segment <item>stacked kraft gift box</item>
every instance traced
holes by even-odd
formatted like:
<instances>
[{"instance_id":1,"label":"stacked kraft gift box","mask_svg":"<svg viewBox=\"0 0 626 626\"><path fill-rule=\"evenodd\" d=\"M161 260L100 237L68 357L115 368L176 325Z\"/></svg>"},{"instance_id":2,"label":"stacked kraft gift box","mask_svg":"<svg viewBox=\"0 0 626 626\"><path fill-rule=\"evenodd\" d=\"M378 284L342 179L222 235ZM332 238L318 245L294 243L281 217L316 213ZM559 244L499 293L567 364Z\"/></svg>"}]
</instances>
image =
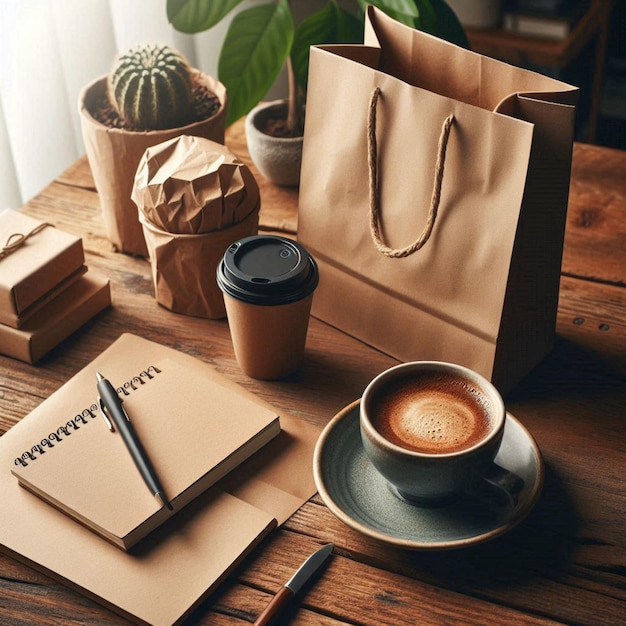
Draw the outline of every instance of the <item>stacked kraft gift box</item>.
<instances>
[{"instance_id":1,"label":"stacked kraft gift box","mask_svg":"<svg viewBox=\"0 0 626 626\"><path fill-rule=\"evenodd\" d=\"M111 304L109 281L88 271L85 261L82 239L17 211L7 209L0 212L0 353L33 364L99 312Z\"/></svg>"}]
</instances>

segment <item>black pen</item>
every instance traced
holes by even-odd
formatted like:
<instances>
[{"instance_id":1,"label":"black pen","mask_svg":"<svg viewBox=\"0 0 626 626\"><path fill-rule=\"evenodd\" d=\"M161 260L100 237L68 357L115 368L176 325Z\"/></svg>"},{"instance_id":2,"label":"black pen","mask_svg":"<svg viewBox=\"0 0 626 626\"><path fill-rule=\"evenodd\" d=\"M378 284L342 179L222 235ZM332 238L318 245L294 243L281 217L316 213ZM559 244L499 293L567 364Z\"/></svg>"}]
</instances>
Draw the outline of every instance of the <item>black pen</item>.
<instances>
[{"instance_id":1,"label":"black pen","mask_svg":"<svg viewBox=\"0 0 626 626\"><path fill-rule=\"evenodd\" d=\"M113 432L117 430L120 434L128 450L144 481L158 501L169 509L173 509L167 498L150 461L134 429L119 397L111 383L98 372L96 372L100 408L109 430Z\"/></svg>"}]
</instances>

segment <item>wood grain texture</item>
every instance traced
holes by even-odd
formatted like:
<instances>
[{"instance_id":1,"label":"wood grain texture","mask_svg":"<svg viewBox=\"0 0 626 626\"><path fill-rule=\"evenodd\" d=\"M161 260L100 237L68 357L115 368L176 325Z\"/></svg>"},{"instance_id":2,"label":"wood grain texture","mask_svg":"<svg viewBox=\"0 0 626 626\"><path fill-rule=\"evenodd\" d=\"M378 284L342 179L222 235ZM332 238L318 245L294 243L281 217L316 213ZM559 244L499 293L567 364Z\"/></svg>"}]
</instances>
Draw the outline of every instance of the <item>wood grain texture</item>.
<instances>
[{"instance_id":1,"label":"wood grain texture","mask_svg":"<svg viewBox=\"0 0 626 626\"><path fill-rule=\"evenodd\" d=\"M335 550L323 572L290 603L282 623L330 626L345 624L478 624L545 625L549 624L622 625L626 614L626 491L624 482L626 369L626 153L576 143L574 157L555 349L507 398L507 407L533 433L545 457L547 472L543 495L527 519L511 532L487 544L452 552L414 553L392 548L345 527L316 496L260 545L227 582L189 618L188 624L234 626L252 623L301 562L321 544L333 541ZM396 361L315 319L311 319L304 367L284 381L260 382L243 376L234 358L226 320L202 320L172 313L156 304L148 261L115 253L105 236L88 164L83 157L23 207L23 211L83 237L88 266L111 279L113 305L49 354L35 367L0 356L0 432L5 432L124 332L133 332L195 356L273 404L322 428L342 407L359 397L370 379ZM125 623L114 614L8 556L0 555L0 625L61 624L105 625ZM262 189L261 228L293 235L297 232L297 190L276 188L255 173ZM248 163L241 122L229 130L228 145Z\"/></svg>"},{"instance_id":2,"label":"wood grain texture","mask_svg":"<svg viewBox=\"0 0 626 626\"><path fill-rule=\"evenodd\" d=\"M623 259L626 245L626 151L602 148L588 144L575 144L565 244L562 271L568 275L626 286L626 264Z\"/></svg>"}]
</instances>

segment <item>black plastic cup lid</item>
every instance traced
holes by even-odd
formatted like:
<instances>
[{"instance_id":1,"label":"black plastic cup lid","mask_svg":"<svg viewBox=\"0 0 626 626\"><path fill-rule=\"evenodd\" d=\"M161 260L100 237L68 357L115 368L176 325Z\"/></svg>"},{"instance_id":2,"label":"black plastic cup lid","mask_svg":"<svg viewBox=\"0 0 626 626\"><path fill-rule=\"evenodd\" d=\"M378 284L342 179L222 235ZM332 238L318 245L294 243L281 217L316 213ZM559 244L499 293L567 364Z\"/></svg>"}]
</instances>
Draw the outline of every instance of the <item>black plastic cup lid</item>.
<instances>
[{"instance_id":1,"label":"black plastic cup lid","mask_svg":"<svg viewBox=\"0 0 626 626\"><path fill-rule=\"evenodd\" d=\"M292 240L277 236L265 235L258 235L241 239L230 245L217 269L217 282L221 289L232 297L252 304L269 305L285 304L299 300L309 295L317 286L319 278L317 266L314 260L302 245Z\"/></svg>"}]
</instances>

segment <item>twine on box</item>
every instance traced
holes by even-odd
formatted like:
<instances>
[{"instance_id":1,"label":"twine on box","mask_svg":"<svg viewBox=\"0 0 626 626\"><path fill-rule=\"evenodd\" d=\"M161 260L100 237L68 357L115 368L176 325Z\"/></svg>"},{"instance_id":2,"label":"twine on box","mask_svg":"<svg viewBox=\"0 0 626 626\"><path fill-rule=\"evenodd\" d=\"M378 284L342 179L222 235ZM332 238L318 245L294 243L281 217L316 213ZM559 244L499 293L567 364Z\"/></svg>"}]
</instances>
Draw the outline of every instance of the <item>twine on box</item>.
<instances>
[{"instance_id":1,"label":"twine on box","mask_svg":"<svg viewBox=\"0 0 626 626\"><path fill-rule=\"evenodd\" d=\"M380 222L380 194L378 186L377 153L376 126L378 99L381 93L380 88L376 88L371 94L367 127L368 135L369 192L370 202L370 231L375 247L383 254L392 258L401 258L409 256L422 247L428 240L432 232L440 203L446 150L454 115L450 115L444 120L439 140L432 196L425 227L420 235L412 244L400 249L390 248L384 241L381 233Z\"/></svg>"},{"instance_id":2,"label":"twine on box","mask_svg":"<svg viewBox=\"0 0 626 626\"><path fill-rule=\"evenodd\" d=\"M53 225L46 222L41 224L40 224L34 228L27 234L15 233L9 236L5 244L0 251L0 260L12 253L24 245L29 238L37 234L47 227Z\"/></svg>"}]
</instances>

